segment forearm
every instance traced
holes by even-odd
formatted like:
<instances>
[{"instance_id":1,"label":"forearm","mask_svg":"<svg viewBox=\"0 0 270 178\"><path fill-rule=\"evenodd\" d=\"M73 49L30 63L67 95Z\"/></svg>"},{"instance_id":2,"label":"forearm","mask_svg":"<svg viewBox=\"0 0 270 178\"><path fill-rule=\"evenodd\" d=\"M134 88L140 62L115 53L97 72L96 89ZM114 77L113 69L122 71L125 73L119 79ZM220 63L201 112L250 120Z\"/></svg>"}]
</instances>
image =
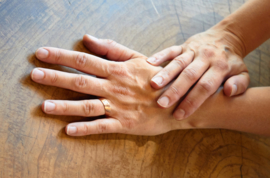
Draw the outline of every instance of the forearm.
<instances>
[{"instance_id":1,"label":"forearm","mask_svg":"<svg viewBox=\"0 0 270 178\"><path fill-rule=\"evenodd\" d=\"M237 43L239 49L242 57L244 57L260 45L270 37L270 4L269 0L250 0L235 12L224 19L219 23L211 28L216 29L221 29L226 31L230 33L234 36L239 39Z\"/></svg>"},{"instance_id":2,"label":"forearm","mask_svg":"<svg viewBox=\"0 0 270 178\"><path fill-rule=\"evenodd\" d=\"M207 100L189 119L193 119L196 127L201 128L220 128L240 131L247 132L264 135L270 135L270 87L261 87L259 88L251 88L247 90L245 94L231 98L227 97L223 94L223 90L219 91L214 95Z\"/></svg>"}]
</instances>

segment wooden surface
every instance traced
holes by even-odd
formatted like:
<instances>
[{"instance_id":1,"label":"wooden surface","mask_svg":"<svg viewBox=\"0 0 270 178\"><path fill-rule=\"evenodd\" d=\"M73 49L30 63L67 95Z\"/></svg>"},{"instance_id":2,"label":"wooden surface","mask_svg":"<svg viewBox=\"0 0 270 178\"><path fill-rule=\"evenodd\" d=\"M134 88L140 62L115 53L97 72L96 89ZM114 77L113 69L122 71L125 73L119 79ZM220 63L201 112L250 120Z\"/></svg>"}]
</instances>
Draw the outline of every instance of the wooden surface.
<instances>
[{"instance_id":1,"label":"wooden surface","mask_svg":"<svg viewBox=\"0 0 270 178\"><path fill-rule=\"evenodd\" d=\"M148 56L169 46L182 43L190 36L207 29L234 11L243 4L244 0L124 0L95 0L89 1L75 0L0 0L0 129L0 178L19 177L29 178L34 177L95 177L151 177L155 178L164 177L221 177L270 177L270 138L232 131L224 130L183 130L152 137L117 134L98 135L76 138L66 136L63 129L68 122L79 120L83 118L45 115L41 110L40 105L44 99L81 99L87 96L74 92L54 87L50 87L37 84L30 80L29 73L35 66L75 72L69 69L40 62L33 55L37 48L43 46L51 46L82 51L86 51L81 42L82 36L86 33L102 38L113 39ZM270 40L249 55L245 60L251 74L251 86L270 86Z\"/></svg>"}]
</instances>

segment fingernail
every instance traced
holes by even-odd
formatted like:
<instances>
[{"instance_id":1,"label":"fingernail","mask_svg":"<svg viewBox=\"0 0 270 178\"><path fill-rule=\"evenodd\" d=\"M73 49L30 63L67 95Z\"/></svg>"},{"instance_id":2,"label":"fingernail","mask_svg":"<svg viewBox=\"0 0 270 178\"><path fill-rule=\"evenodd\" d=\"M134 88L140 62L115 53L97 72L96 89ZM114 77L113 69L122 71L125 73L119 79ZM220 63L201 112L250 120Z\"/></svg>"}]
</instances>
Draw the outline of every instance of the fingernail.
<instances>
[{"instance_id":1,"label":"fingernail","mask_svg":"<svg viewBox=\"0 0 270 178\"><path fill-rule=\"evenodd\" d=\"M232 96L236 94L237 90L237 85L234 84L232 87L232 91L230 96Z\"/></svg>"},{"instance_id":2,"label":"fingernail","mask_svg":"<svg viewBox=\"0 0 270 178\"><path fill-rule=\"evenodd\" d=\"M34 79L39 80L44 78L44 72L38 69L34 69L32 72L32 79Z\"/></svg>"},{"instance_id":3,"label":"fingernail","mask_svg":"<svg viewBox=\"0 0 270 178\"><path fill-rule=\"evenodd\" d=\"M163 107L167 107L169 103L169 98L165 96L161 98L157 101L159 105Z\"/></svg>"},{"instance_id":4,"label":"fingernail","mask_svg":"<svg viewBox=\"0 0 270 178\"><path fill-rule=\"evenodd\" d=\"M158 85L160 86L161 84L162 86L163 78L159 76L157 76L153 78L152 81Z\"/></svg>"},{"instance_id":5,"label":"fingernail","mask_svg":"<svg viewBox=\"0 0 270 178\"><path fill-rule=\"evenodd\" d=\"M99 39L95 37L88 34L87 35L90 39L96 41L94 40L98 40Z\"/></svg>"},{"instance_id":6,"label":"fingernail","mask_svg":"<svg viewBox=\"0 0 270 178\"><path fill-rule=\"evenodd\" d=\"M174 114L174 117L177 119L175 120L180 120L184 119L185 113L186 112L182 109L178 109L180 110L176 110Z\"/></svg>"},{"instance_id":7,"label":"fingernail","mask_svg":"<svg viewBox=\"0 0 270 178\"><path fill-rule=\"evenodd\" d=\"M43 48L39 48L36 53L36 56L40 59L44 59L48 57L49 53L49 51Z\"/></svg>"},{"instance_id":8,"label":"fingernail","mask_svg":"<svg viewBox=\"0 0 270 178\"><path fill-rule=\"evenodd\" d=\"M70 135L75 134L77 131L77 127L73 126L68 126L67 130L67 134Z\"/></svg>"},{"instance_id":9,"label":"fingernail","mask_svg":"<svg viewBox=\"0 0 270 178\"><path fill-rule=\"evenodd\" d=\"M55 108L55 104L51 102L47 101L45 101L44 106L45 113L46 112L50 112L54 110Z\"/></svg>"},{"instance_id":10,"label":"fingernail","mask_svg":"<svg viewBox=\"0 0 270 178\"><path fill-rule=\"evenodd\" d=\"M152 64L155 64L157 60L156 58L152 57L151 57L147 59L148 62Z\"/></svg>"}]
</instances>

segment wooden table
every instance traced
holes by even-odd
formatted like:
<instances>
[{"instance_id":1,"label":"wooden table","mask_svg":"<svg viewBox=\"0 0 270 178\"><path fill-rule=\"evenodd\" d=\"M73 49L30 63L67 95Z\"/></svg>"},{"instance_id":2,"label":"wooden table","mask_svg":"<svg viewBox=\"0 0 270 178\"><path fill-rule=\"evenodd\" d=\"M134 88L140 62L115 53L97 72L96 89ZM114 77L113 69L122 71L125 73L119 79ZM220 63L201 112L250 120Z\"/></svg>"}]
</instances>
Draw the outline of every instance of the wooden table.
<instances>
[{"instance_id":1,"label":"wooden table","mask_svg":"<svg viewBox=\"0 0 270 178\"><path fill-rule=\"evenodd\" d=\"M148 56L169 46L182 43L190 36L207 29L240 7L245 2L239 0L126 0L85 1L81 0L0 0L0 106L0 178L19 177L57 177L147 177L200 177L270 177L270 138L232 131L224 130L180 130L161 135L148 137L117 134L96 135L76 138L67 136L63 129L66 123L82 119L78 117L48 116L41 111L40 105L44 99L83 99L86 95L54 87L45 86L32 82L29 76L30 71L36 66L64 70L72 70L58 66L46 64L37 60L34 56L35 49L42 46L51 46L82 51L86 51L81 42L82 36L86 33L102 38L113 39ZM250 71L251 81L251 86L262 86L270 84L270 40L246 57L246 63Z\"/></svg>"}]
</instances>

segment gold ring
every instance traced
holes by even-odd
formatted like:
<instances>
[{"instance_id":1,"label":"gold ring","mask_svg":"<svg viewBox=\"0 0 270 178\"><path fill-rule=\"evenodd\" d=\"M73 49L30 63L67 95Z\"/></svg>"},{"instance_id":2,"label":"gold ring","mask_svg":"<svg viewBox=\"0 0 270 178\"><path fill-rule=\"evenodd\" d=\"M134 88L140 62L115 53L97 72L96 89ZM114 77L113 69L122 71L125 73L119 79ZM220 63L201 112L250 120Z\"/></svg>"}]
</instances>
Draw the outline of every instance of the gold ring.
<instances>
[{"instance_id":1,"label":"gold ring","mask_svg":"<svg viewBox=\"0 0 270 178\"><path fill-rule=\"evenodd\" d=\"M98 99L101 101L104 106L105 112L105 114L107 114L111 112L111 108L110 104L108 100L103 98Z\"/></svg>"}]
</instances>

